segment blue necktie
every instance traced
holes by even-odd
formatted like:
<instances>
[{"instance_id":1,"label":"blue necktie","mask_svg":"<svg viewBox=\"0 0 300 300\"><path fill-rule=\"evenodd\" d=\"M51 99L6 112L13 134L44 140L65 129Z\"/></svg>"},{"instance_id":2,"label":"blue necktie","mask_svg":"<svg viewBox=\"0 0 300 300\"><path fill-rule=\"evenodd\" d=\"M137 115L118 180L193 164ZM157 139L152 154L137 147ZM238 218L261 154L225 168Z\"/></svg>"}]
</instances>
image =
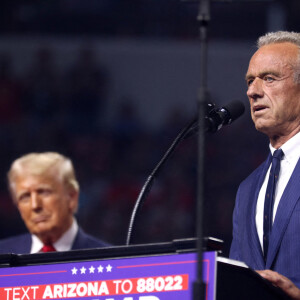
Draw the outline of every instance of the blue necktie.
<instances>
[{"instance_id":1,"label":"blue necktie","mask_svg":"<svg viewBox=\"0 0 300 300\"><path fill-rule=\"evenodd\" d=\"M263 239L263 243L264 255L265 261L267 256L269 243L269 239L271 232L272 227L273 211L274 200L276 185L277 183L280 170L280 162L282 158L284 153L280 148L273 153L271 169L270 170L269 179L266 192L264 206L264 210Z\"/></svg>"}]
</instances>

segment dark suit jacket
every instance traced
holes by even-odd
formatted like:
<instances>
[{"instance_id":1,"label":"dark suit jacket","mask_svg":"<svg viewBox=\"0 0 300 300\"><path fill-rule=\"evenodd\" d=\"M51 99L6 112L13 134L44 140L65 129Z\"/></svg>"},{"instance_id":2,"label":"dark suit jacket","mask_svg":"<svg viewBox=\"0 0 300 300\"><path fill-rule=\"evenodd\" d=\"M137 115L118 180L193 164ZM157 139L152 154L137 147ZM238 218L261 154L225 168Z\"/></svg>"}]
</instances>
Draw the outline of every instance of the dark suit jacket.
<instances>
[{"instance_id":1,"label":"dark suit jacket","mask_svg":"<svg viewBox=\"0 0 300 300\"><path fill-rule=\"evenodd\" d=\"M257 232L255 218L257 199L267 171L271 163L271 155L269 155L266 161L251 174L246 180L242 182L238 190L233 217L233 239L230 251L230 257L234 259L242 261L252 268L257 270L266 269L272 269L289 278L300 288L300 191L300 160L299 160L291 177L284 191L279 204L270 236L269 246L266 263L264 260L262 251Z\"/></svg>"},{"instance_id":2,"label":"dark suit jacket","mask_svg":"<svg viewBox=\"0 0 300 300\"><path fill-rule=\"evenodd\" d=\"M20 235L1 240L0 241L0 254L9 253L22 254L26 254L30 253L31 247L31 243L32 241L31 236L28 232L24 234ZM91 236L91 235L86 234L80 227L76 236L73 244L71 250L83 249L94 248L98 248L108 246L106 243Z\"/></svg>"}]
</instances>

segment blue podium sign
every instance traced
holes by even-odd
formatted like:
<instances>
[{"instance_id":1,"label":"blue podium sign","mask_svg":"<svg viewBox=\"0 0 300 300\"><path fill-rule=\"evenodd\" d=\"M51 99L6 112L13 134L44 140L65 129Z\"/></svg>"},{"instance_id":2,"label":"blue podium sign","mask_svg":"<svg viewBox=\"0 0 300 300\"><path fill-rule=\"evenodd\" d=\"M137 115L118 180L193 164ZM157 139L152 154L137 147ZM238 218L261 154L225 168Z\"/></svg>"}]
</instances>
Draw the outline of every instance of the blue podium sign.
<instances>
[{"instance_id":1,"label":"blue podium sign","mask_svg":"<svg viewBox=\"0 0 300 300\"><path fill-rule=\"evenodd\" d=\"M164 255L97 260L28 266L0 268L0 300L7 300L71 299L108 300L157 300L192 299L192 286L196 278L197 258L195 253ZM216 252L203 252L203 280L206 284L206 291L205 300L215 300L216 272Z\"/></svg>"}]
</instances>

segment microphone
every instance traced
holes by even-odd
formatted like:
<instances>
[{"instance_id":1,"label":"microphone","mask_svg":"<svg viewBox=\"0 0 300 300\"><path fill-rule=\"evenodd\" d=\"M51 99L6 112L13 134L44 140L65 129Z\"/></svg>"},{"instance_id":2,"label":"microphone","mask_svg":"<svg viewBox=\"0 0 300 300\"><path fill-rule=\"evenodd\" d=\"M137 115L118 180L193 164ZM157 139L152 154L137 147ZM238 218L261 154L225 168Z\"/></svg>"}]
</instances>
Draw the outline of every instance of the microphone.
<instances>
[{"instance_id":1,"label":"microphone","mask_svg":"<svg viewBox=\"0 0 300 300\"><path fill-rule=\"evenodd\" d=\"M213 133L219 130L225 125L229 125L243 114L245 110L245 108L244 104L240 101L234 100L236 101L232 101L219 109L215 109L211 110L206 118L206 132L211 132Z\"/></svg>"},{"instance_id":2,"label":"microphone","mask_svg":"<svg viewBox=\"0 0 300 300\"><path fill-rule=\"evenodd\" d=\"M245 109L244 105L241 101L235 100L225 105L220 108L216 108L211 104L209 104L206 112L205 121L205 132L214 133L219 130L224 126L230 124L238 118L244 113ZM193 125L190 128L185 135L184 138L185 139L189 137L198 132L198 118L196 118Z\"/></svg>"}]
</instances>

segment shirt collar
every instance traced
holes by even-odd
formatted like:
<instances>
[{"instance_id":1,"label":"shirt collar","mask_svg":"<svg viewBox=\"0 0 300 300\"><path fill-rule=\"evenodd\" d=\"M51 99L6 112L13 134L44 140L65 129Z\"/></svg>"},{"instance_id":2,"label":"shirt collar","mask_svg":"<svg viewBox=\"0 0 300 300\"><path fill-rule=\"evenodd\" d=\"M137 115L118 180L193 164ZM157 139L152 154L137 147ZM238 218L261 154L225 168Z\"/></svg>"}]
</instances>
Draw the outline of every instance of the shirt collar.
<instances>
[{"instance_id":1,"label":"shirt collar","mask_svg":"<svg viewBox=\"0 0 300 300\"><path fill-rule=\"evenodd\" d=\"M75 218L74 217L71 227L64 233L60 239L53 244L54 248L58 251L70 251L78 231L78 224ZM31 252L29 253L38 253L41 249L43 247L43 243L42 242L36 235L32 235L32 241Z\"/></svg>"},{"instance_id":2,"label":"shirt collar","mask_svg":"<svg viewBox=\"0 0 300 300\"><path fill-rule=\"evenodd\" d=\"M289 161L294 159L298 159L300 155L300 132L299 132L290 139L279 148L282 149L284 153L283 159L285 159ZM273 147L272 147L270 143L269 147L272 154L273 156L273 154L276 149Z\"/></svg>"}]
</instances>

